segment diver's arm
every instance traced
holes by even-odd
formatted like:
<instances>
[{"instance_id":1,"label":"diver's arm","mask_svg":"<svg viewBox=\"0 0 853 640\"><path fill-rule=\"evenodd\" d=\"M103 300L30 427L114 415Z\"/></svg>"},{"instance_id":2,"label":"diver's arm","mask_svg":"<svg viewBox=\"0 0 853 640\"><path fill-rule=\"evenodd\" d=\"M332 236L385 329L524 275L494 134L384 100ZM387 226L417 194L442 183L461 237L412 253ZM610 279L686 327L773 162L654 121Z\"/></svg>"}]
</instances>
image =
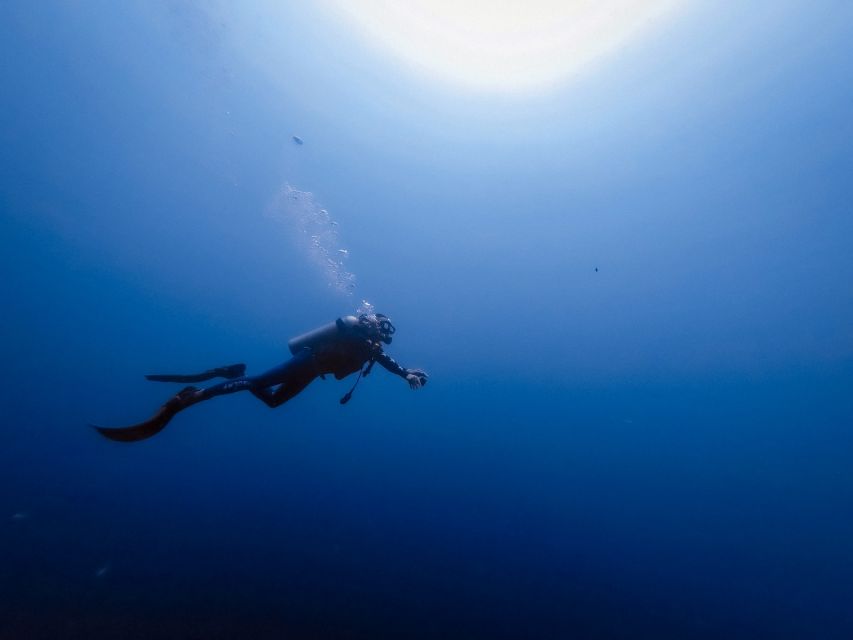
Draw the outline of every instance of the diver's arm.
<instances>
[{"instance_id":1,"label":"diver's arm","mask_svg":"<svg viewBox=\"0 0 853 640\"><path fill-rule=\"evenodd\" d=\"M375 361L381 365L384 368L390 372L401 377L406 378L409 373L409 371L397 363L394 359L384 352L380 351L375 357Z\"/></svg>"},{"instance_id":2,"label":"diver's arm","mask_svg":"<svg viewBox=\"0 0 853 640\"><path fill-rule=\"evenodd\" d=\"M409 384L412 389L417 389L423 386L426 382L428 377L426 373L417 369L407 369L401 366L392 358L384 352L381 352L375 356L375 361L388 371L405 379Z\"/></svg>"}]
</instances>

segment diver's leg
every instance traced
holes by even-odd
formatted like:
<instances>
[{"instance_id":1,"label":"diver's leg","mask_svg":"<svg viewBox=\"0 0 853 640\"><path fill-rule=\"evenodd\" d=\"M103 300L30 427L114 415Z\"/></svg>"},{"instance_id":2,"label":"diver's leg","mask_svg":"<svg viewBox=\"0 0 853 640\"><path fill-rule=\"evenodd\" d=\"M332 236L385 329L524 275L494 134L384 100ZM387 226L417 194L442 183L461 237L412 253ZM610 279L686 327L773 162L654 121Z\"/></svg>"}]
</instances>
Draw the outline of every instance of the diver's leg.
<instances>
[{"instance_id":1,"label":"diver's leg","mask_svg":"<svg viewBox=\"0 0 853 640\"><path fill-rule=\"evenodd\" d=\"M193 405L219 395L232 393L243 390L251 389L255 383L249 378L243 377L236 380L229 381L204 389L188 386L166 402L151 418L143 422L126 427L109 428L92 425L100 434L109 439L122 442L130 442L142 440L150 437L161 431L177 413Z\"/></svg>"},{"instance_id":2,"label":"diver's leg","mask_svg":"<svg viewBox=\"0 0 853 640\"><path fill-rule=\"evenodd\" d=\"M313 360L313 356L309 350L304 350L283 364L257 376L245 376L209 387L196 392L200 400L205 400L215 396L233 393L240 391L250 391L257 397L272 407L278 406L295 395L309 384L317 375ZM280 385L276 391L271 391L271 387Z\"/></svg>"},{"instance_id":3,"label":"diver's leg","mask_svg":"<svg viewBox=\"0 0 853 640\"><path fill-rule=\"evenodd\" d=\"M139 441L150 437L162 430L177 413L190 406L217 396L248 390L272 407L278 406L294 396L308 385L317 375L311 352L306 350L280 366L256 377L242 377L202 389L191 386L185 388L168 401L147 421L126 427L111 428L91 425L107 439L125 442ZM277 385L281 385L274 392L269 389Z\"/></svg>"},{"instance_id":4,"label":"diver's leg","mask_svg":"<svg viewBox=\"0 0 853 640\"><path fill-rule=\"evenodd\" d=\"M286 402L294 397L308 386L313 380L317 376L313 374L309 376L295 376L290 380L281 384L274 390L270 387L259 387L250 389L251 393L271 408L275 408Z\"/></svg>"},{"instance_id":5,"label":"diver's leg","mask_svg":"<svg viewBox=\"0 0 853 640\"><path fill-rule=\"evenodd\" d=\"M253 379L254 384L250 390L253 395L272 408L278 407L302 391L318 375L314 361L312 351L305 349L298 353L289 361Z\"/></svg>"},{"instance_id":6,"label":"diver's leg","mask_svg":"<svg viewBox=\"0 0 853 640\"><path fill-rule=\"evenodd\" d=\"M196 389L194 393L195 402L206 400L220 395L224 395L251 389L254 383L250 377L244 376L239 378L220 383L203 389Z\"/></svg>"}]
</instances>

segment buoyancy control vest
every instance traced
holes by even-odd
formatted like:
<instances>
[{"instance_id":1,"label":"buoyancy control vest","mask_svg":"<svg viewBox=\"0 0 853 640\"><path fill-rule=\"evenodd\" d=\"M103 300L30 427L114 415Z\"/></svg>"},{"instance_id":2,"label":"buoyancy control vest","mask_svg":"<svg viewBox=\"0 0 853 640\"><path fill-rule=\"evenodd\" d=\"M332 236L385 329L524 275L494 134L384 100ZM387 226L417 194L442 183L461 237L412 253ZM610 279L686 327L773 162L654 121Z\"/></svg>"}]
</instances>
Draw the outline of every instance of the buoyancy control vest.
<instances>
[{"instance_id":1,"label":"buoyancy control vest","mask_svg":"<svg viewBox=\"0 0 853 640\"><path fill-rule=\"evenodd\" d=\"M353 316L344 316L335 321L293 338L288 343L289 350L295 355L306 348L311 349L319 372L325 374L332 373L338 380L360 370L366 361L371 359L378 346L368 339L362 330L358 319Z\"/></svg>"}]
</instances>

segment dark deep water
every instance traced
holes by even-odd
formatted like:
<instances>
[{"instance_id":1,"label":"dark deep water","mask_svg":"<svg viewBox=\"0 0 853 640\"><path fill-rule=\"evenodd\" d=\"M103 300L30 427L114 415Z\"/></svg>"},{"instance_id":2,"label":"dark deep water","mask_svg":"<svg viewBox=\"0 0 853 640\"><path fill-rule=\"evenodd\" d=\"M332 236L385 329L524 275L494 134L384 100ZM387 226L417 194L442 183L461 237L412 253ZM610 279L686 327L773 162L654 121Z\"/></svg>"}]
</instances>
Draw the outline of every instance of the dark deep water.
<instances>
[{"instance_id":1,"label":"dark deep water","mask_svg":"<svg viewBox=\"0 0 853 640\"><path fill-rule=\"evenodd\" d=\"M0 455L0 638L848 638L853 636L853 255L850 55L853 13L845 3L752 3L736 19L702 2L666 32L562 90L527 102L447 94L389 70L303 7L285 6L281 40L262 38L266 4L230 10L214 4L6 3L0 7L0 295L3 299ZM337 403L351 382L316 381L300 396L274 412L244 393L193 406L156 438L130 446L100 440L86 423L121 424L145 418L177 388L144 381L144 372L201 369L242 360L256 373L285 359L287 338L355 309L363 297L394 318L398 331L388 351L405 365L427 368L431 382L416 393L377 367L344 408ZM339 225L276 207L285 184L311 193ZM296 238L309 222L321 230L321 247L343 264L329 271L325 254ZM280 83L240 45L249 33L273 61ZM336 287L350 271L359 278L352 295Z\"/></svg>"}]
</instances>

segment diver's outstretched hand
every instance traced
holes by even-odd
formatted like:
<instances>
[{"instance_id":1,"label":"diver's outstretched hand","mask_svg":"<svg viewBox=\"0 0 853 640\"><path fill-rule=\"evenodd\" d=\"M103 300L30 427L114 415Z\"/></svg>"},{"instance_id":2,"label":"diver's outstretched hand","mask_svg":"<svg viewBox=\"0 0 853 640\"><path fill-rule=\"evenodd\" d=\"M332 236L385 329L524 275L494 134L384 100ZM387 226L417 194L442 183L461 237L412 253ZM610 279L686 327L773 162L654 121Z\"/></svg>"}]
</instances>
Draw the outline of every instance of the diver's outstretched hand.
<instances>
[{"instance_id":1,"label":"diver's outstretched hand","mask_svg":"<svg viewBox=\"0 0 853 640\"><path fill-rule=\"evenodd\" d=\"M428 378L428 374L422 370L418 369L411 369L407 371L406 379L411 389L416 390L424 386L427 382Z\"/></svg>"}]
</instances>

